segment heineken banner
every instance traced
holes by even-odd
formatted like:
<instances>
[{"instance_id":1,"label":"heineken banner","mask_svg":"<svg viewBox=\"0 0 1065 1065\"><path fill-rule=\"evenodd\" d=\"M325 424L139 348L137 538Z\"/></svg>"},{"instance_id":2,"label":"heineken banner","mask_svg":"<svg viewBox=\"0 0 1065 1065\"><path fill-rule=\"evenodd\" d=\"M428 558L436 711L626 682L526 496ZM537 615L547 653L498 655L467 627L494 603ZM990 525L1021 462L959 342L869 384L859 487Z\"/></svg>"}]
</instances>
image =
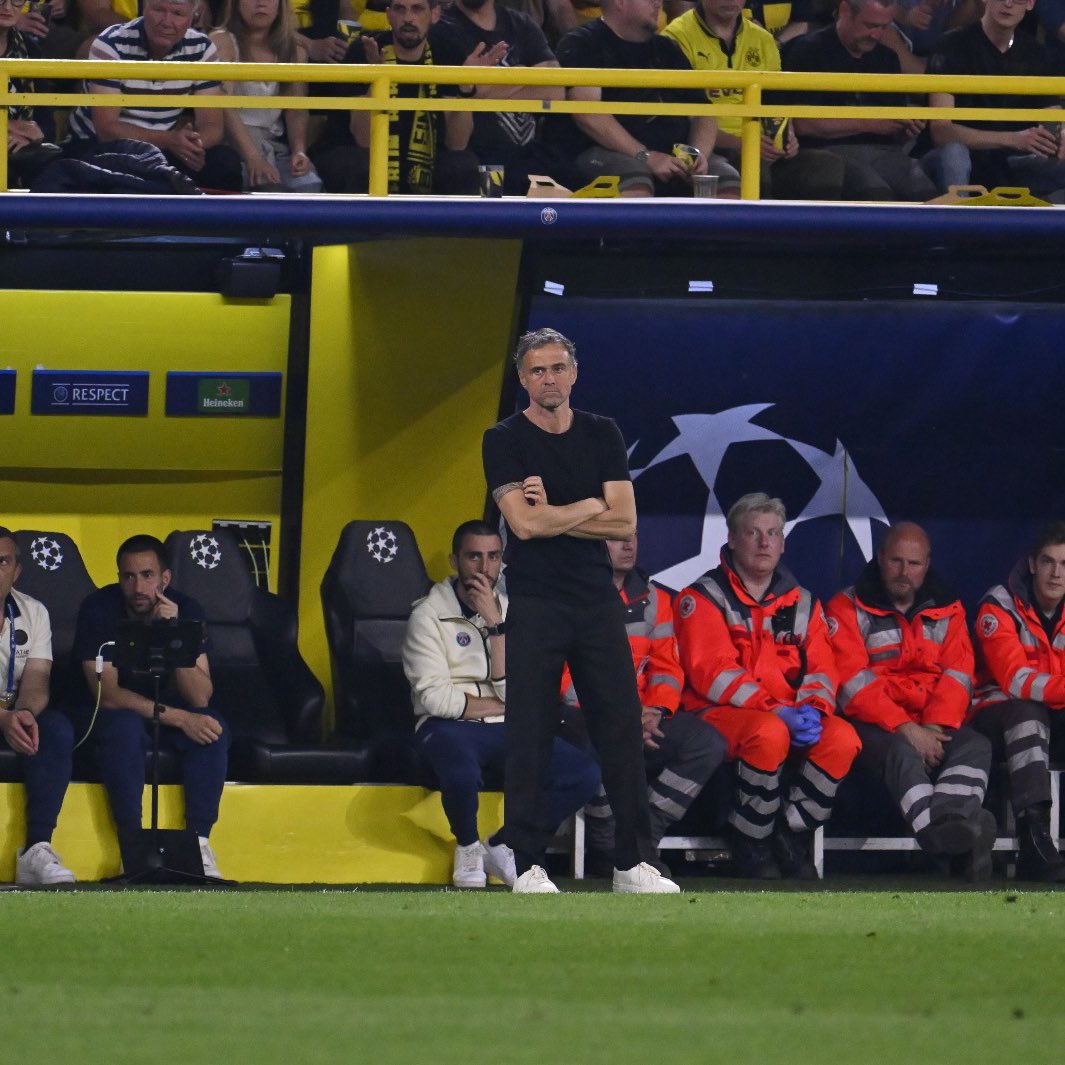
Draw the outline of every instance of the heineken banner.
<instances>
[{"instance_id":1,"label":"heineken banner","mask_svg":"<svg viewBox=\"0 0 1065 1065\"><path fill-rule=\"evenodd\" d=\"M805 584L823 598L850 583L881 540L889 522L907 519L923 524L933 540L933 564L970 606L1005 575L1043 519L1065 516L1065 450L1061 443L1060 401L1065 393L1065 360L1060 356L1065 310L1047 305L927 302L791 302L573 299L542 296L532 302L529 327L553 326L576 341L579 367L573 405L615 417L627 442L639 513L641 565L676 590L718 563L728 507L742 494L760 490L783 499L788 513L786 561Z\"/></svg>"},{"instance_id":2,"label":"heineken banner","mask_svg":"<svg viewBox=\"0 0 1065 1065\"><path fill-rule=\"evenodd\" d=\"M242 416L279 417L281 410L281 392L282 374L275 372L258 373L240 372L229 374L218 372L167 372L166 411L167 416Z\"/></svg>"}]
</instances>

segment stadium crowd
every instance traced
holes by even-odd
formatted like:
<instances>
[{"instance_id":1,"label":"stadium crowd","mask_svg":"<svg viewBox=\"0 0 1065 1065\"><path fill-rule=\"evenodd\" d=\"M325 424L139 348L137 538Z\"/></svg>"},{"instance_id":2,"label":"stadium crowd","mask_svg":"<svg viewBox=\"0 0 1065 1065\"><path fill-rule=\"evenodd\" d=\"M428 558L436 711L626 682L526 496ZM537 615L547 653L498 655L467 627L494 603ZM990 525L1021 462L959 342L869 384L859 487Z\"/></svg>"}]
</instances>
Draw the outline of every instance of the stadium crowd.
<instances>
[{"instance_id":1,"label":"stadium crowd","mask_svg":"<svg viewBox=\"0 0 1065 1065\"><path fill-rule=\"evenodd\" d=\"M0 0L2 56L116 60L293 62L675 70L782 70L850 73L1033 76L1065 72L1065 6L1058 0L809 0L744 5L740 0L485 0L143 0L140 15L133 0ZM322 116L282 107L281 96L306 94L306 85L259 81L222 84L206 72L195 80L86 79L84 88L94 93L157 92L195 97L230 93L277 98L277 107L252 108L79 106L58 133L54 116L20 103L9 111L9 160L13 182L38 191L125 189L166 192L231 191L364 192L368 186L370 123L368 111L329 110ZM715 174L719 197L739 196L740 120L678 115L535 115L530 112L402 111L390 115L387 187L394 193L478 194L481 167L498 167L504 193L525 195L531 175L545 175L572 189L614 175L621 196L690 195L694 176ZM959 183L1022 184L1054 201L1065 191L1065 149L1060 122L1050 113L1045 122L840 118L765 119L761 144L761 194L778 198L925 201ZM468 85L392 85L395 98L621 101L669 105L738 102L739 90ZM890 106L926 101L856 88L853 92L767 93L766 102ZM1061 108L1058 97L936 92L926 102L940 106ZM335 96L366 94L366 85L325 82L316 91Z\"/></svg>"}]
</instances>

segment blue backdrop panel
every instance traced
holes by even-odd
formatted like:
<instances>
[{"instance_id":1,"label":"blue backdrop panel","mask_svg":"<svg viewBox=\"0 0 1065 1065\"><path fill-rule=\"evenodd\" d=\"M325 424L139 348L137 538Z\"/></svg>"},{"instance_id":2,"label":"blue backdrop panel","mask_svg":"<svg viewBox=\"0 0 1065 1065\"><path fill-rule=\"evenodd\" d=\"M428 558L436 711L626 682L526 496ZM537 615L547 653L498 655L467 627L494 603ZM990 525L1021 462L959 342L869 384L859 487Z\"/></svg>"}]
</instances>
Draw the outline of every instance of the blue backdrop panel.
<instances>
[{"instance_id":1,"label":"blue backdrop panel","mask_svg":"<svg viewBox=\"0 0 1065 1065\"><path fill-rule=\"evenodd\" d=\"M671 588L681 587L715 564L726 535L723 513L744 492L763 491L783 498L789 514L787 560L802 582L824 597L851 582L882 538L888 522L907 518L923 523L932 535L935 565L970 605L1004 576L1042 519L1065 514L1065 457L1059 413L1065 378L1061 349L1065 311L1053 306L982 303L792 302L578 299L543 296L532 301L529 328L551 325L577 341L580 372L573 403L616 418L628 443L640 517L640 562Z\"/></svg>"}]
</instances>

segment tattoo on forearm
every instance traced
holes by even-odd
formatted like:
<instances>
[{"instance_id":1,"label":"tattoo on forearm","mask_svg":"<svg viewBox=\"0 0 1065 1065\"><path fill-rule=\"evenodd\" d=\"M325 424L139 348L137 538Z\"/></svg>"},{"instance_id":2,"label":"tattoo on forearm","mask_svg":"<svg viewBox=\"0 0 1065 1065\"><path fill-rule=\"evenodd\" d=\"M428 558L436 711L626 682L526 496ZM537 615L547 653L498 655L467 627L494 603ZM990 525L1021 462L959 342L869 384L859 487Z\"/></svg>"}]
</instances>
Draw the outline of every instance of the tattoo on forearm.
<instances>
[{"instance_id":1,"label":"tattoo on forearm","mask_svg":"<svg viewBox=\"0 0 1065 1065\"><path fill-rule=\"evenodd\" d=\"M514 490L520 490L523 485L519 482L510 482L494 489L492 495L495 502L498 505L502 497Z\"/></svg>"}]
</instances>

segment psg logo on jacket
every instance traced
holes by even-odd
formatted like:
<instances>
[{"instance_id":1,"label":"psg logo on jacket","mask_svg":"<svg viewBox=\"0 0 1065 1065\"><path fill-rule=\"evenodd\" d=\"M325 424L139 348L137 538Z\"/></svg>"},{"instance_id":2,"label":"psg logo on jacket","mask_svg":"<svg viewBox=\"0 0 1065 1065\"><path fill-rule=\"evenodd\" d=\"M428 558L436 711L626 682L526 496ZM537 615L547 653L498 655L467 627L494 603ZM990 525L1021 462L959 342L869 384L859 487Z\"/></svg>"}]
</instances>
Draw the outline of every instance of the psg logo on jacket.
<instances>
[{"instance_id":1,"label":"psg logo on jacket","mask_svg":"<svg viewBox=\"0 0 1065 1065\"><path fill-rule=\"evenodd\" d=\"M459 646L464 648L470 645L471 641L471 638L469 634L465 632L459 632L456 636L456 641Z\"/></svg>"}]
</instances>

